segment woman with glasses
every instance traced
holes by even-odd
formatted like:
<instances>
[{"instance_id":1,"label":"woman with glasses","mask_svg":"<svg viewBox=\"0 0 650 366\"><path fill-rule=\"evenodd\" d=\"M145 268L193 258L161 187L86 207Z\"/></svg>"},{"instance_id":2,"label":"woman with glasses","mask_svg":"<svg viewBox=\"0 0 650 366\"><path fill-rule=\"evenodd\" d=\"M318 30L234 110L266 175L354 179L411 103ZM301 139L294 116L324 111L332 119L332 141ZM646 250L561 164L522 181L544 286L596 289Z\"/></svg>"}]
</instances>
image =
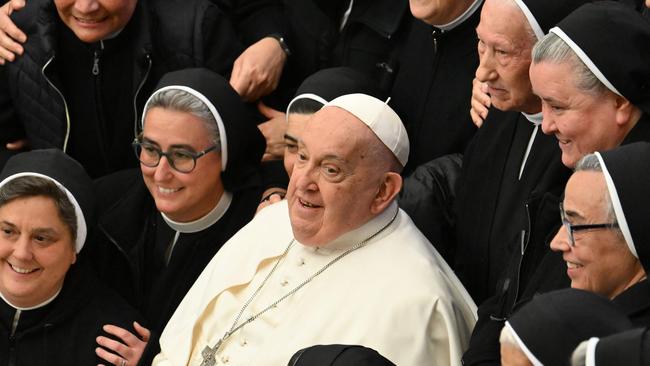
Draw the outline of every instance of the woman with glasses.
<instances>
[{"instance_id":1,"label":"woman with glasses","mask_svg":"<svg viewBox=\"0 0 650 366\"><path fill-rule=\"evenodd\" d=\"M589 154L578 162L574 173L567 183L563 205L560 207L563 226L551 242L551 249L561 253L566 265L566 273L571 281L571 287L593 292L613 300L637 325L650 326L650 284L646 278L646 270L650 269L650 234L647 223L650 207L647 188L650 184L650 145L646 143L633 143L608 152Z\"/></svg>"},{"instance_id":2,"label":"woman with glasses","mask_svg":"<svg viewBox=\"0 0 650 366\"><path fill-rule=\"evenodd\" d=\"M143 116L143 133L133 144L136 156L140 162L140 170L122 172L103 178L95 184L100 201L100 213L96 242L90 254L101 276L144 314L153 333L151 347L157 348L157 337L190 287L206 265L225 242L253 217L261 194L258 178L259 166L264 149L264 140L248 110L224 78L206 69L189 69L166 74L146 103ZM157 350L153 348L148 354L156 355Z\"/></svg>"}]
</instances>

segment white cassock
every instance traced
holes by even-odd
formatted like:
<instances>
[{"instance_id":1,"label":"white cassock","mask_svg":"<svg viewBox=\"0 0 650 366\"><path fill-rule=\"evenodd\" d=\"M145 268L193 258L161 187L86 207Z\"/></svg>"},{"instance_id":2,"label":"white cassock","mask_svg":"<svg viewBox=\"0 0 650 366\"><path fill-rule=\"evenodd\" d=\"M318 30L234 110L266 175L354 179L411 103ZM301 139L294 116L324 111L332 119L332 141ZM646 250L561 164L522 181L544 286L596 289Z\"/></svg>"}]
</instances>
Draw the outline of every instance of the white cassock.
<instances>
[{"instance_id":1,"label":"white cassock","mask_svg":"<svg viewBox=\"0 0 650 366\"><path fill-rule=\"evenodd\" d=\"M308 247L296 242L243 313L238 324L262 310L287 293L344 251L367 238L388 224L399 209L394 222L364 246L350 253L332 265L295 293L229 337L216 353L216 365L285 366L297 350L317 344L357 344L372 348L399 366L458 365L476 319L476 306L452 271L407 215L393 203L388 209L359 228L319 248ZM210 262L181 303L160 337L161 352L152 364L162 366L200 365L203 359L200 352L208 345L212 348L231 327L242 307L268 275L293 238L286 200L266 208L227 242Z\"/></svg>"}]
</instances>

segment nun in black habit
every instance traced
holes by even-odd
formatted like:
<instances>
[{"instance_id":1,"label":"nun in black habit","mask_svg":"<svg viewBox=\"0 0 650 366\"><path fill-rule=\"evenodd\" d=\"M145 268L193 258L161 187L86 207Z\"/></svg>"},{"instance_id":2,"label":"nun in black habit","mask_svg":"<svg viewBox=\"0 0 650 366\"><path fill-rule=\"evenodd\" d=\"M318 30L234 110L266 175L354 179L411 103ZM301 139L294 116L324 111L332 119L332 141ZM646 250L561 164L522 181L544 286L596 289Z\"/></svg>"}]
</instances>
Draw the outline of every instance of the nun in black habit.
<instances>
[{"instance_id":1,"label":"nun in black habit","mask_svg":"<svg viewBox=\"0 0 650 366\"><path fill-rule=\"evenodd\" d=\"M396 366L391 362L373 349L357 345L337 345L318 345L302 349L293 355L287 366Z\"/></svg>"},{"instance_id":2,"label":"nun in black habit","mask_svg":"<svg viewBox=\"0 0 650 366\"><path fill-rule=\"evenodd\" d=\"M647 191L650 186L650 144L646 142L638 142L609 151L595 154L599 160L607 185L608 193L613 206L619 228L632 255L640 261L647 275L650 271L650 230L647 221L650 216L650 196ZM645 278L612 299L633 321L638 326L650 327L650 282Z\"/></svg>"},{"instance_id":3,"label":"nun in black habit","mask_svg":"<svg viewBox=\"0 0 650 366\"><path fill-rule=\"evenodd\" d=\"M650 197L647 190L650 185L650 143L640 142L621 147L614 150L597 154L601 163L608 187L608 193L615 208L618 224L628 246L632 246L646 273L650 272L650 230L647 224L647 219L650 215ZM650 364L650 336L647 331L650 326L650 282L644 279L617 296L613 300L631 319L635 325L646 327L642 329L637 329L599 339L595 338L584 345L584 349L574 355L574 364L584 365L586 356L593 359L596 366L625 365L633 366Z\"/></svg>"},{"instance_id":4,"label":"nun in black habit","mask_svg":"<svg viewBox=\"0 0 650 366\"><path fill-rule=\"evenodd\" d=\"M612 146L650 140L650 126L648 114L650 110L650 90L647 86L650 79L650 53L645 45L650 41L650 30L644 20L635 12L619 3L608 1L600 1L584 5L563 18L555 20L558 26L550 30L552 34L561 31L570 42L572 51L583 54L580 59L591 72L608 81L604 85L610 84L617 94L627 100L641 111L637 121L632 113L627 124L634 120L634 125L621 140ZM537 294L569 286L565 263L560 253L551 252L548 243L560 226L558 205L563 186L560 191L534 191L525 207L528 215L517 216L516 220L530 220L523 228L521 246L518 245L511 258L504 266L506 270L497 288L498 293L479 307L479 320L473 334L469 349L465 356L468 364L494 363L496 357L488 355L498 353L495 331L519 304L523 303ZM550 163L557 165L562 154L556 138L551 138L555 157ZM590 152L602 149L604 139L598 144L592 144ZM584 138L591 131L584 131L573 138ZM565 77L561 82L576 84L574 79ZM533 67L539 62L533 57ZM490 341L495 346L489 347ZM469 362L470 358L476 362Z\"/></svg>"},{"instance_id":5,"label":"nun in black habit","mask_svg":"<svg viewBox=\"0 0 650 366\"><path fill-rule=\"evenodd\" d=\"M637 328L601 338L597 337L593 337L588 340L584 341L577 347L572 356L572 366L617 366L621 365L632 366L646 366L650 365L650 328Z\"/></svg>"},{"instance_id":6,"label":"nun in black habit","mask_svg":"<svg viewBox=\"0 0 650 366\"><path fill-rule=\"evenodd\" d=\"M92 182L81 165L58 149L32 151L16 155L9 160L0 174L0 257L0 365L23 366L46 365L94 365L108 362L118 364L124 359L115 354L103 360L96 354L98 336L110 336L101 329L106 324L114 324L136 334L132 323L140 318L136 311L112 290L99 281L82 261L77 260L78 254L86 244L86 237L93 224L94 201L92 191ZM129 355L129 365L135 365L139 356Z\"/></svg>"},{"instance_id":7,"label":"nun in black habit","mask_svg":"<svg viewBox=\"0 0 650 366\"><path fill-rule=\"evenodd\" d=\"M259 177L260 162L265 147L263 138L240 98L224 78L206 69L188 69L165 74L146 104L143 119L143 134L133 143L142 169L116 173L96 181L96 192L99 198L99 219L96 239L89 255L100 275L142 313L152 331L152 348L157 348L157 338L178 305L203 269L224 243L253 217L262 192ZM154 356L158 351L151 348L149 355Z\"/></svg>"},{"instance_id":8,"label":"nun in black habit","mask_svg":"<svg viewBox=\"0 0 650 366\"><path fill-rule=\"evenodd\" d=\"M581 342L592 337L601 337L632 329L633 325L625 315L613 304L607 299L589 292L575 289L564 289L537 296L518 311L507 321L502 334L501 343L502 355L501 364L505 366L523 365L525 363L511 362L513 353L522 352L532 366L557 366L570 365L571 354L577 345Z\"/></svg>"}]
</instances>

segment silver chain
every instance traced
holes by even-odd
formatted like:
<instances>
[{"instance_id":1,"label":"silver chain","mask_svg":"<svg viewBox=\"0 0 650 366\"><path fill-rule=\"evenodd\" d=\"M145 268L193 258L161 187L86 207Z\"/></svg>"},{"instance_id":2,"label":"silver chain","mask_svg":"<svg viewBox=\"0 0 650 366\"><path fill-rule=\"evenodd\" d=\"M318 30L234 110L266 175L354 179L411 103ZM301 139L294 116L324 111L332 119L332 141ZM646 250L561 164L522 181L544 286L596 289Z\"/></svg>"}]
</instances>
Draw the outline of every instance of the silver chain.
<instances>
[{"instance_id":1,"label":"silver chain","mask_svg":"<svg viewBox=\"0 0 650 366\"><path fill-rule=\"evenodd\" d=\"M244 304L235 319L231 327L212 348L208 345L202 350L203 361L200 366L210 366L215 365L215 355L218 350L224 341L228 339L231 335L248 324L254 321L269 310L277 306L278 304L294 294L307 284L334 264L352 252L364 246L371 240L381 233L393 223L399 212L399 207L388 223L376 232L364 240L358 243L333 259L298 285L281 297L257 313L248 318L242 323L237 325L245 310L261 290L271 276L275 271L281 261L285 258L296 239L292 239L289 244L266 277Z\"/></svg>"}]
</instances>

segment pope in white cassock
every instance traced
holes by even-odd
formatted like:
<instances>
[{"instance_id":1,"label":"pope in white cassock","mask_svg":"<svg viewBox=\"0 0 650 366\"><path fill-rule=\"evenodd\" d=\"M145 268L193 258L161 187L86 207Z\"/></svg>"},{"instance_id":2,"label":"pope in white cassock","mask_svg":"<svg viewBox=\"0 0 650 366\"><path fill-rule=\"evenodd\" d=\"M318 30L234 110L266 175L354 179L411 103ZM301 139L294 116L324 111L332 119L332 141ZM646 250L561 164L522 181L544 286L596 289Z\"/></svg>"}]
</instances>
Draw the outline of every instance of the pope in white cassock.
<instances>
[{"instance_id":1,"label":"pope in white cassock","mask_svg":"<svg viewBox=\"0 0 650 366\"><path fill-rule=\"evenodd\" d=\"M400 119L386 103L364 94L351 94L334 99L308 121L299 144L298 158L293 170L286 200L265 209L226 243L208 265L181 303L164 330L160 340L161 350L152 365L227 365L284 366L296 351L315 344L357 344L373 348L399 366L458 365L476 318L476 306L449 267L393 199L402 187L400 172L408 158L408 137Z\"/></svg>"}]
</instances>

